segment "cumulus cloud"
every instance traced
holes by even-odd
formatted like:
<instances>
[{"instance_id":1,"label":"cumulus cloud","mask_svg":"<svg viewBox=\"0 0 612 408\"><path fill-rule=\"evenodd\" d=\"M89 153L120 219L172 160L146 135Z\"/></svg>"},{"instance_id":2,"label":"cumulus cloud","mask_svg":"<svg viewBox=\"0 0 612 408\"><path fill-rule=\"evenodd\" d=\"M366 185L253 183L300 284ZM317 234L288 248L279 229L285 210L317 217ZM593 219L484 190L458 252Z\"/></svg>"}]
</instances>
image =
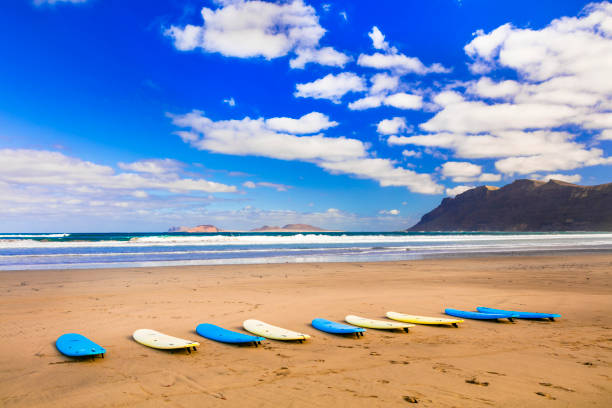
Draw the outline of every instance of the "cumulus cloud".
<instances>
[{"instance_id":1,"label":"cumulus cloud","mask_svg":"<svg viewBox=\"0 0 612 408\"><path fill-rule=\"evenodd\" d=\"M330 47L323 47L319 49L310 48L298 49L296 52L296 57L290 60L290 68L304 68L307 63L316 63L320 65L328 66L343 67L350 61L350 57Z\"/></svg>"},{"instance_id":2,"label":"cumulus cloud","mask_svg":"<svg viewBox=\"0 0 612 408\"><path fill-rule=\"evenodd\" d=\"M387 73L379 73L374 75L370 78L371 86L369 90L370 94L380 94L384 92L397 90L399 86L399 77L386 74Z\"/></svg>"},{"instance_id":3,"label":"cumulus cloud","mask_svg":"<svg viewBox=\"0 0 612 408\"><path fill-rule=\"evenodd\" d=\"M442 175L445 177L453 178L453 181L458 182L462 181L466 178L470 179L476 177L482 173L482 167L468 162L445 162L442 167Z\"/></svg>"},{"instance_id":4,"label":"cumulus cloud","mask_svg":"<svg viewBox=\"0 0 612 408\"><path fill-rule=\"evenodd\" d=\"M385 54L377 52L371 55L362 54L358 56L357 64L364 67L372 68L382 70L389 70L401 75L412 73L423 75L430 73L447 73L451 71L438 63L435 63L430 66L425 66L417 57L411 57L401 54Z\"/></svg>"},{"instance_id":5,"label":"cumulus cloud","mask_svg":"<svg viewBox=\"0 0 612 408\"><path fill-rule=\"evenodd\" d=\"M423 105L422 97L419 95L410 94L402 92L387 96L383 101L384 105L392 106L401 109L420 109Z\"/></svg>"},{"instance_id":6,"label":"cumulus cloud","mask_svg":"<svg viewBox=\"0 0 612 408\"><path fill-rule=\"evenodd\" d=\"M377 125L377 131L379 134L388 135L396 134L406 129L406 122L405 118L399 117L393 117L395 118L381 120Z\"/></svg>"},{"instance_id":7,"label":"cumulus cloud","mask_svg":"<svg viewBox=\"0 0 612 408\"><path fill-rule=\"evenodd\" d=\"M205 52L221 54L225 56L243 58L262 57L270 60L294 53L295 57L290 62L291 68L303 68L308 62L331 66L343 66L351 59L346 55L330 47L319 47L319 42L326 30L320 26L315 9L300 0L294 0L290 2L279 3L237 0L216 2L221 6L215 10L205 7L201 11L203 21L202 25L172 26L165 30L165 35L172 39L176 48L182 51L200 49Z\"/></svg>"},{"instance_id":8,"label":"cumulus cloud","mask_svg":"<svg viewBox=\"0 0 612 408\"><path fill-rule=\"evenodd\" d=\"M379 69L390 70L400 75L410 73L414 73L422 75L429 73L446 73L451 71L437 63L427 67L417 57L409 57L402 54L394 47L390 47L384 36L378 28L374 26L369 34L374 48L380 50L385 51L385 53L377 52L371 55L361 54L358 59L357 63L361 66Z\"/></svg>"},{"instance_id":9,"label":"cumulus cloud","mask_svg":"<svg viewBox=\"0 0 612 408\"><path fill-rule=\"evenodd\" d=\"M442 187L435 183L429 174L421 174L396 166L390 159L371 158L366 144L359 140L342 137L327 137L320 134L309 136L298 136L270 128L267 120L261 118L257 119L245 118L241 120L230 120L214 121L205 116L199 110L182 115L170 115L174 124L187 129L176 132L184 141L199 149L218 153L236 155L251 155L284 160L298 160L313 163L334 174L346 174L361 178L376 180L382 186L403 186L413 191L428 194L436 194L442 192ZM284 127L278 125L275 129L287 129L287 121L282 121ZM296 122L289 122L293 127Z\"/></svg>"},{"instance_id":10,"label":"cumulus cloud","mask_svg":"<svg viewBox=\"0 0 612 408\"><path fill-rule=\"evenodd\" d=\"M265 123L268 128L275 131L286 132L294 134L309 134L316 133L329 128L337 126L339 122L330 121L328 116L318 112L312 112L296 119L285 117L279 117L267 119Z\"/></svg>"},{"instance_id":11,"label":"cumulus cloud","mask_svg":"<svg viewBox=\"0 0 612 408\"><path fill-rule=\"evenodd\" d=\"M187 25L183 27L172 26L164 33L173 39L176 48L183 51L200 48L208 52L217 52L223 55L243 58L260 56L269 59L285 56L294 49L302 47L307 48L315 47L326 31L319 25L315 9L298 0L288 3L272 3L260 1L237 1L227 2L215 10L204 7L201 11L203 22L202 26Z\"/></svg>"},{"instance_id":12,"label":"cumulus cloud","mask_svg":"<svg viewBox=\"0 0 612 408\"><path fill-rule=\"evenodd\" d=\"M352 72L344 72L336 75L330 73L324 77L309 83L296 84L296 91L293 96L299 97L321 99L328 99L335 103L340 103L341 98L346 94L350 92L361 92L366 90L365 80Z\"/></svg>"},{"instance_id":13,"label":"cumulus cloud","mask_svg":"<svg viewBox=\"0 0 612 408\"><path fill-rule=\"evenodd\" d=\"M423 75L430 73L447 73L451 71L438 63L435 63L430 66L426 66L417 57L409 57L398 52L395 47L390 47L381 31L375 25L368 34L372 41L372 45L376 49L384 51L384 53L378 52L370 55L364 54L360 54L357 61L357 65L382 70L389 70L398 75L404 75L409 73L413 73Z\"/></svg>"},{"instance_id":14,"label":"cumulus cloud","mask_svg":"<svg viewBox=\"0 0 612 408\"><path fill-rule=\"evenodd\" d=\"M390 210L383 210L379 211L379 214L384 215L399 215L400 213L400 211L396 209L392 209Z\"/></svg>"},{"instance_id":15,"label":"cumulus cloud","mask_svg":"<svg viewBox=\"0 0 612 408\"><path fill-rule=\"evenodd\" d=\"M164 174L176 172L184 165L180 162L172 159L151 159L147 160L142 160L130 163L118 163L118 167L124 170L128 170L140 173L160 174Z\"/></svg>"},{"instance_id":16,"label":"cumulus cloud","mask_svg":"<svg viewBox=\"0 0 612 408\"><path fill-rule=\"evenodd\" d=\"M368 35L372 41L372 44L375 49L385 50L386 51L390 49L388 42L385 41L385 37L379 29L375 26L373 26L372 30Z\"/></svg>"},{"instance_id":17,"label":"cumulus cloud","mask_svg":"<svg viewBox=\"0 0 612 408\"><path fill-rule=\"evenodd\" d=\"M473 188L475 188L472 186L460 185L453 188L447 188L445 191L446 195L450 197L453 197Z\"/></svg>"},{"instance_id":18,"label":"cumulus cloud","mask_svg":"<svg viewBox=\"0 0 612 408\"><path fill-rule=\"evenodd\" d=\"M182 178L177 174L169 170L169 166L176 166L175 161L155 160L142 161L128 164L122 163L121 168L134 170L139 173L118 173L109 166L101 165L64 155L58 152L42 150L14 149L0 149L0 161L4 164L0 169L0 181L11 184L47 186L63 186L73 188L116 190L131 190L151 189L167 191L188 192L236 192L236 187L200 179Z\"/></svg>"},{"instance_id":19,"label":"cumulus cloud","mask_svg":"<svg viewBox=\"0 0 612 408\"><path fill-rule=\"evenodd\" d=\"M606 2L587 6L581 16L556 19L542 29L524 29L505 24L488 33L477 31L473 40L465 46L466 53L471 59L478 74L498 70L502 75L512 69L517 74L511 79L494 80L487 76L453 86L438 93L433 99L439 110L434 116L419 126L423 133L410 136L392 136L387 140L390 145L413 145L451 150L457 158L496 158L495 169L507 175L570 170L586 166L612 164L612 158L605 156L603 150L593 146L597 141L606 140L612 132L612 68L612 5Z\"/></svg>"},{"instance_id":20,"label":"cumulus cloud","mask_svg":"<svg viewBox=\"0 0 612 408\"><path fill-rule=\"evenodd\" d=\"M200 208L217 199L211 193L237 193L236 187L202 179L185 177L178 173L149 171L154 168L140 162L126 164L125 168L137 168L145 171L118 171L112 167L65 155L57 151L22 149L0 149L0 160L3 164L0 168L0 216L3 225L14 229L23 228L26 217L30 219L28 223L42 230L91 229L105 230L123 228L128 220L132 224L137 219L143 220L139 228L167 228L168 224L158 225L158 217L163 217L167 223L172 214L186 212L193 208Z\"/></svg>"},{"instance_id":21,"label":"cumulus cloud","mask_svg":"<svg viewBox=\"0 0 612 408\"><path fill-rule=\"evenodd\" d=\"M378 95L371 95L357 100L348 104L348 108L352 110L362 110L379 107L383 105L390 106L400 109L411 110L417 110L423 107L423 100L422 96L403 92L399 92L389 95L380 94Z\"/></svg>"},{"instance_id":22,"label":"cumulus cloud","mask_svg":"<svg viewBox=\"0 0 612 408\"><path fill-rule=\"evenodd\" d=\"M453 182L466 182L481 181L485 182L490 181L501 181L501 174L482 173L482 166L467 162L447 162L442 165L441 172L442 176L446 178L451 178Z\"/></svg>"},{"instance_id":23,"label":"cumulus cloud","mask_svg":"<svg viewBox=\"0 0 612 408\"><path fill-rule=\"evenodd\" d=\"M564 174L549 174L539 178L539 180L546 181L554 180L558 180L570 183L576 183L580 182L582 178L581 175L577 174L570 174L572 175Z\"/></svg>"}]
</instances>

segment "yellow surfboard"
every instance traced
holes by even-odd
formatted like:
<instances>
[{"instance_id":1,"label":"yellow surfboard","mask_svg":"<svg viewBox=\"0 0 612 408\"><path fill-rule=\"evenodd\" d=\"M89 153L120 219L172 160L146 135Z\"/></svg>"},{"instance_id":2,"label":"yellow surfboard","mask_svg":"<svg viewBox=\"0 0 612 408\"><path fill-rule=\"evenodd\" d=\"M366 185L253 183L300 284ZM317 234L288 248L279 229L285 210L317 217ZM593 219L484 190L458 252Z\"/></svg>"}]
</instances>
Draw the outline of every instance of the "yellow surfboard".
<instances>
[{"instance_id":1,"label":"yellow surfboard","mask_svg":"<svg viewBox=\"0 0 612 408\"><path fill-rule=\"evenodd\" d=\"M310 338L310 335L289 330L268 324L258 320L251 319L243 321L243 325L244 329L254 334L274 340L295 340L302 341Z\"/></svg>"},{"instance_id":2,"label":"yellow surfboard","mask_svg":"<svg viewBox=\"0 0 612 408\"><path fill-rule=\"evenodd\" d=\"M152 348L169 350L178 349L187 349L189 352L192 347L195 351L200 344L196 342L167 335L154 330L146 329L139 329L134 332L133 335L134 340L141 344Z\"/></svg>"},{"instance_id":3,"label":"yellow surfboard","mask_svg":"<svg viewBox=\"0 0 612 408\"><path fill-rule=\"evenodd\" d=\"M457 324L463 322L463 320L457 319L442 318L412 315L394 312L387 312L386 315L389 318L398 321L418 324L431 325L452 325L457 327Z\"/></svg>"},{"instance_id":4,"label":"yellow surfboard","mask_svg":"<svg viewBox=\"0 0 612 408\"><path fill-rule=\"evenodd\" d=\"M388 321L371 319L357 316L353 315L348 315L345 317L345 321L353 325L361 327L377 329L383 329L390 330L399 329L403 330L407 332L409 327L414 327L414 324L401 323Z\"/></svg>"}]
</instances>

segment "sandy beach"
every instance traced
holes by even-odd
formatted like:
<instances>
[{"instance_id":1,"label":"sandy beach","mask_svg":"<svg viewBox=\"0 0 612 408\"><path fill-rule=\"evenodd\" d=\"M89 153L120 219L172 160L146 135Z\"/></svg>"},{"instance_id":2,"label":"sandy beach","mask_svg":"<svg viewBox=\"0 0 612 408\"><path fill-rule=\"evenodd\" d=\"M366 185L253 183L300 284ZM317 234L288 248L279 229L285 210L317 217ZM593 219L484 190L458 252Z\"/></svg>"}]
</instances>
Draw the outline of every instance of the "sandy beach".
<instances>
[{"instance_id":1,"label":"sandy beach","mask_svg":"<svg viewBox=\"0 0 612 408\"><path fill-rule=\"evenodd\" d=\"M479 258L370 263L290 264L0 272L0 406L7 407L201 406L366 407L411 406L452 407L483 406L583 406L612 407L612 254ZM333 336L314 330L309 322L317 316L341 322L347 313L382 319L387 311L443 317L444 307L472 310L479 305L511 309L562 313L563 317L555 322L532 321L504 322L465 321L459 328L418 326L406 333L369 330L363 338ZM198 336L194 330L198 323L208 322L241 331L242 320L253 318L313 335L305 344L266 341L263 347L239 347L212 342ZM146 327L202 343L196 353L173 353L146 348L131 339L133 330ZM54 347L58 336L69 331L83 334L108 349L104 359L78 361L62 356Z\"/></svg>"}]
</instances>

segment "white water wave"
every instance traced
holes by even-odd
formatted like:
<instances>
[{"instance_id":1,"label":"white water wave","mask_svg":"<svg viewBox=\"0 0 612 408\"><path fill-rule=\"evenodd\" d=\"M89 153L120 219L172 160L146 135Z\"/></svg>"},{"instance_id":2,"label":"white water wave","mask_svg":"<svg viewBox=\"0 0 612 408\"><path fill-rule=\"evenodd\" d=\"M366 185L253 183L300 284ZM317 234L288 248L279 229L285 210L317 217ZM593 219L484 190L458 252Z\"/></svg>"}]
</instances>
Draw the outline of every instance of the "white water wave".
<instances>
[{"instance_id":1,"label":"white water wave","mask_svg":"<svg viewBox=\"0 0 612 408\"><path fill-rule=\"evenodd\" d=\"M183 246L275 245L344 245L348 246L370 244L374 245L387 244L400 244L413 245L421 243L467 243L488 241L497 242L505 241L510 242L544 242L565 241L578 244L583 241L587 241L591 243L612 244L612 233L553 233L549 234L496 234L488 235L484 234L474 235L453 234L437 235L338 235L316 234L299 234L287 236L279 235L243 235L231 236L221 235L199 236L163 236L137 237L127 241L52 241L48 242L29 239L17 240L0 240L0 249L11 248L67 248L90 247L151 247L162 246L166 247Z\"/></svg>"}]
</instances>

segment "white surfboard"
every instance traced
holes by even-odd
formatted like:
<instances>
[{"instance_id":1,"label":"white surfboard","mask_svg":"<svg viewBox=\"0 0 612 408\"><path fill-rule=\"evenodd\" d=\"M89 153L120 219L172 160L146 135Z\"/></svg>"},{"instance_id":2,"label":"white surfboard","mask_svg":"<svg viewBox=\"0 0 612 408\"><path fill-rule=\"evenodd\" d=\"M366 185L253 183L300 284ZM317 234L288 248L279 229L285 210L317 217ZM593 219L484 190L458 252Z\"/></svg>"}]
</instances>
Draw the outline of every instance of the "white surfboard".
<instances>
[{"instance_id":1,"label":"white surfboard","mask_svg":"<svg viewBox=\"0 0 612 408\"><path fill-rule=\"evenodd\" d=\"M297 340L302 341L310 338L310 335L289 330L271 325L267 323L258 320L250 319L244 321L243 324L244 329L256 335L276 340Z\"/></svg>"},{"instance_id":2,"label":"white surfboard","mask_svg":"<svg viewBox=\"0 0 612 408\"><path fill-rule=\"evenodd\" d=\"M424 316L410 315L391 311L386 313L386 316L391 319L402 322L414 323L418 324L437 325L452 325L457 326L457 324L464 321L460 319L454 319Z\"/></svg>"},{"instance_id":3,"label":"white surfboard","mask_svg":"<svg viewBox=\"0 0 612 408\"><path fill-rule=\"evenodd\" d=\"M408 328L416 326L413 324L403 323L388 321L371 319L357 316L353 315L348 315L345 317L345 321L353 325L361 327L377 329L386 329L388 330L401 329L408 332Z\"/></svg>"},{"instance_id":4,"label":"white surfboard","mask_svg":"<svg viewBox=\"0 0 612 408\"><path fill-rule=\"evenodd\" d=\"M154 330L146 329L140 329L133 332L133 337L137 342L146 346L158 349L164 349L168 350L173 349L187 349L194 348L200 345L198 342L179 338L167 335Z\"/></svg>"}]
</instances>

